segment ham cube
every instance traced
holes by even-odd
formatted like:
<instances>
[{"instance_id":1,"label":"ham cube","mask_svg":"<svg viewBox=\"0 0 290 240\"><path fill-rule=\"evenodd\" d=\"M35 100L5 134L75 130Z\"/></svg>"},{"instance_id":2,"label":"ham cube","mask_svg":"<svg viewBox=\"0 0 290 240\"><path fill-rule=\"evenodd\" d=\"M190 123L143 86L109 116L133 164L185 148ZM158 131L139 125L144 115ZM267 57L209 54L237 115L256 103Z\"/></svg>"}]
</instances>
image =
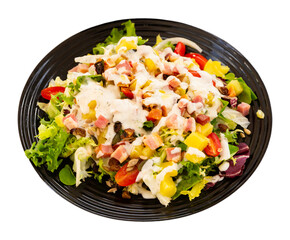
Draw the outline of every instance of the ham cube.
<instances>
[{"instance_id":1,"label":"ham cube","mask_svg":"<svg viewBox=\"0 0 290 240\"><path fill-rule=\"evenodd\" d=\"M189 100L185 98L181 98L183 99L180 99L178 103L178 107L181 109L185 109L187 106L189 102Z\"/></svg>"},{"instance_id":2,"label":"ham cube","mask_svg":"<svg viewBox=\"0 0 290 240\"><path fill-rule=\"evenodd\" d=\"M145 137L143 141L145 145L149 147L152 150L154 150L163 145L163 143L162 138L158 135L159 134L155 132L150 135Z\"/></svg>"},{"instance_id":3,"label":"ham cube","mask_svg":"<svg viewBox=\"0 0 290 240\"><path fill-rule=\"evenodd\" d=\"M97 155L97 158L102 157L110 157L111 155L114 151L111 145L108 145L102 144L98 147L97 147L95 151Z\"/></svg>"},{"instance_id":4,"label":"ham cube","mask_svg":"<svg viewBox=\"0 0 290 240\"><path fill-rule=\"evenodd\" d=\"M79 72L84 73L88 72L89 66L88 64L83 64L81 63L79 64L70 70L68 71L71 72Z\"/></svg>"},{"instance_id":5,"label":"ham cube","mask_svg":"<svg viewBox=\"0 0 290 240\"><path fill-rule=\"evenodd\" d=\"M116 159L117 160L121 163L123 163L128 157L129 156L127 152L125 147L122 145L120 145L111 155L111 157Z\"/></svg>"},{"instance_id":6,"label":"ham cube","mask_svg":"<svg viewBox=\"0 0 290 240\"><path fill-rule=\"evenodd\" d=\"M177 113L176 115L175 113L171 115L167 118L165 123L168 128L173 129L178 129L178 118Z\"/></svg>"},{"instance_id":7,"label":"ham cube","mask_svg":"<svg viewBox=\"0 0 290 240\"><path fill-rule=\"evenodd\" d=\"M120 74L131 75L132 73L132 67L129 62L130 61L124 60L122 60L116 67L117 69Z\"/></svg>"},{"instance_id":8,"label":"ham cube","mask_svg":"<svg viewBox=\"0 0 290 240\"><path fill-rule=\"evenodd\" d=\"M242 113L243 116L247 116L249 113L250 109L250 105L244 102L240 103L237 107L237 112L238 110L241 114Z\"/></svg>"},{"instance_id":9,"label":"ham cube","mask_svg":"<svg viewBox=\"0 0 290 240\"><path fill-rule=\"evenodd\" d=\"M192 99L193 104L194 103L199 103L197 102L203 103L203 98L199 95L198 95L196 96Z\"/></svg>"},{"instance_id":10,"label":"ham cube","mask_svg":"<svg viewBox=\"0 0 290 240\"><path fill-rule=\"evenodd\" d=\"M95 122L96 123L94 123L96 127L103 129L106 127L109 122L109 120L104 117L105 116L100 115L99 116Z\"/></svg>"},{"instance_id":11,"label":"ham cube","mask_svg":"<svg viewBox=\"0 0 290 240\"><path fill-rule=\"evenodd\" d=\"M178 87L179 85L180 87L180 83L181 83L179 79L173 76L169 76L166 81L168 82L169 86L173 88L174 89Z\"/></svg>"},{"instance_id":12,"label":"ham cube","mask_svg":"<svg viewBox=\"0 0 290 240\"><path fill-rule=\"evenodd\" d=\"M200 125L204 125L209 122L210 122L210 117L206 115L202 114L198 114L200 115L197 115L195 119L197 123L202 124Z\"/></svg>"},{"instance_id":13,"label":"ham cube","mask_svg":"<svg viewBox=\"0 0 290 240\"><path fill-rule=\"evenodd\" d=\"M184 126L183 124L184 128L184 132L195 132L196 127L196 123L194 118L190 117L190 118L184 120Z\"/></svg>"},{"instance_id":14,"label":"ham cube","mask_svg":"<svg viewBox=\"0 0 290 240\"><path fill-rule=\"evenodd\" d=\"M70 130L78 127L78 123L76 118L74 114L70 114L66 116L65 116L62 121L63 121L63 124Z\"/></svg>"},{"instance_id":15,"label":"ham cube","mask_svg":"<svg viewBox=\"0 0 290 240\"><path fill-rule=\"evenodd\" d=\"M180 161L181 161L181 148L177 147L173 147L175 148L166 148L167 159L168 161L172 161L176 163Z\"/></svg>"}]
</instances>

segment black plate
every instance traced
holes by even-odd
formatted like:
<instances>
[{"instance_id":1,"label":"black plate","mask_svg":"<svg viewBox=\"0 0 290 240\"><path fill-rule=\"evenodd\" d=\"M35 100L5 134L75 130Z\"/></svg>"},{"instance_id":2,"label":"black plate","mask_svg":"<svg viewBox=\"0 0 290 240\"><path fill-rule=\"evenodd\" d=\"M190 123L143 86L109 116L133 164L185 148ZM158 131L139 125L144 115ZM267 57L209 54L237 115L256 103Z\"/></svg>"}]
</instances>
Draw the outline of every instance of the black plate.
<instances>
[{"instance_id":1,"label":"black plate","mask_svg":"<svg viewBox=\"0 0 290 240\"><path fill-rule=\"evenodd\" d=\"M252 132L251 137L246 137L246 142L250 147L252 156L248 159L243 175L233 179L226 179L207 191L203 191L200 197L190 202L186 196L182 196L167 207L163 207L157 200L146 200L134 195L131 200L124 200L118 195L105 192L109 189L104 184L100 184L95 181L88 179L77 188L63 185L58 178L58 173L51 174L45 167L37 168L32 164L38 174L54 191L67 200L79 207L93 213L110 218L135 221L152 221L178 218L199 212L216 204L227 197L239 188L252 174L260 163L267 148L271 133L272 117L269 98L264 85L258 74L246 58L227 42L209 33L197 28L177 22L153 19L134 19L137 35L150 39L148 44L154 44L156 35L160 34L165 38L178 36L187 38L196 42L202 49L205 57L220 61L229 67L237 76L241 76L258 96L258 100L253 103L249 117L251 124L249 128ZM120 27L125 20L121 20L96 26L81 32L64 41L49 53L36 67L29 78L24 88L19 105L18 122L20 138L24 149L28 149L35 140L39 123L39 117L44 115L36 106L42 89L46 87L49 81L57 76L66 79L67 70L75 66L74 57L81 56L91 52L96 43L104 41L113 27ZM255 114L258 109L262 109L266 115L264 120L258 119Z\"/></svg>"}]
</instances>

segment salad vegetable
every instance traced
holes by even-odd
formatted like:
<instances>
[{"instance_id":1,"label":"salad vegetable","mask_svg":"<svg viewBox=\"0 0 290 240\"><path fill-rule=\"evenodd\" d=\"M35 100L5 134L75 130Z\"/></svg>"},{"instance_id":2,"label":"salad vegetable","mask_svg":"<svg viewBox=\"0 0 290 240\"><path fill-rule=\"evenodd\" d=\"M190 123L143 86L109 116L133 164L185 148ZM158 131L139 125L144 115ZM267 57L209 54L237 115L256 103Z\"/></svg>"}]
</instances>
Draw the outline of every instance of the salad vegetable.
<instances>
[{"instance_id":1,"label":"salad vegetable","mask_svg":"<svg viewBox=\"0 0 290 240\"><path fill-rule=\"evenodd\" d=\"M64 81L57 77L40 93L46 102L39 102L38 106L47 113L47 118L40 120L38 139L25 153L35 166L39 167L43 165L51 172L57 172L59 179L63 184L79 186L89 177L108 185L108 192L119 194L126 198L139 194L146 198L157 198L161 204L166 206L173 200L185 194L192 200L226 177L235 177L242 174L246 161L250 155L250 148L243 142L243 138L252 132L247 129L250 123L247 117L250 111L252 101L257 99L255 94L241 77L236 77L227 66L216 60L208 59L201 54L202 50L199 46L190 40L178 37L163 40L158 34L155 46L144 45L147 41L136 35L134 23L128 21L122 24L123 29L114 28L104 42L96 45L91 54L74 58L78 65L68 71L67 77ZM264 114L260 109L256 116L262 119ZM187 52L188 45L198 52Z\"/></svg>"}]
</instances>

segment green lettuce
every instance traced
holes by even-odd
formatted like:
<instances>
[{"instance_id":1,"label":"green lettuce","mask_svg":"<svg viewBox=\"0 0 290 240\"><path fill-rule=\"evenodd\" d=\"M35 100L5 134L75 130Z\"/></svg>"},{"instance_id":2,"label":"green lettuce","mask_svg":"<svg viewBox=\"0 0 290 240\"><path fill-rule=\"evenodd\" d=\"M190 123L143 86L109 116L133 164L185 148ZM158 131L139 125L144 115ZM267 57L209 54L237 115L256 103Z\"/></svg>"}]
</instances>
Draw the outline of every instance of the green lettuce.
<instances>
[{"instance_id":1,"label":"green lettuce","mask_svg":"<svg viewBox=\"0 0 290 240\"><path fill-rule=\"evenodd\" d=\"M94 143L93 139L86 137L82 137L78 139L73 135L70 135L64 146L60 156L64 158L66 158L70 156L72 154L80 147L82 147L88 144L94 146L96 146L95 141Z\"/></svg>"},{"instance_id":2,"label":"green lettuce","mask_svg":"<svg viewBox=\"0 0 290 240\"><path fill-rule=\"evenodd\" d=\"M242 77L236 78L234 73L228 73L225 77L226 81L227 79L227 83L228 83L233 80L238 80L238 81L243 89L243 92L237 96L240 102L244 102L250 104L251 104L252 101L257 99L257 97L250 87L246 84Z\"/></svg>"},{"instance_id":3,"label":"green lettuce","mask_svg":"<svg viewBox=\"0 0 290 240\"><path fill-rule=\"evenodd\" d=\"M202 176L200 174L200 169L198 165L193 163L189 161L182 161L181 163L184 167L179 170L177 178L178 177L182 177L182 180L178 183L176 192L172 198L173 200L180 196L181 192L189 190L191 188L202 179Z\"/></svg>"},{"instance_id":4,"label":"green lettuce","mask_svg":"<svg viewBox=\"0 0 290 240\"><path fill-rule=\"evenodd\" d=\"M59 157L61 153L70 134L64 129L57 126L55 122L52 122L51 125L46 125L46 129L49 133L46 135L45 130L42 134L49 137L47 138L41 139L36 143L35 141L30 148L25 151L26 156L33 162L36 167L40 167L41 165L46 164L49 171L53 172L58 168L62 161ZM52 131L49 129L55 129L56 129Z\"/></svg>"},{"instance_id":5,"label":"green lettuce","mask_svg":"<svg viewBox=\"0 0 290 240\"><path fill-rule=\"evenodd\" d=\"M118 28L113 28L109 36L105 39L103 43L98 43L93 49L93 54L104 54L104 47L105 47L111 44L115 44L118 43L121 38L125 36L137 36L136 33L135 28L135 24L130 21L132 20L128 20L127 22L122 23L122 26L124 26L124 28L119 30ZM149 40L145 40L138 36L138 45L141 45L148 41Z\"/></svg>"},{"instance_id":6,"label":"green lettuce","mask_svg":"<svg viewBox=\"0 0 290 240\"><path fill-rule=\"evenodd\" d=\"M72 171L71 167L67 164L66 164L64 168L61 169L59 173L59 177L60 181L66 185L75 185L76 183L76 178Z\"/></svg>"}]
</instances>

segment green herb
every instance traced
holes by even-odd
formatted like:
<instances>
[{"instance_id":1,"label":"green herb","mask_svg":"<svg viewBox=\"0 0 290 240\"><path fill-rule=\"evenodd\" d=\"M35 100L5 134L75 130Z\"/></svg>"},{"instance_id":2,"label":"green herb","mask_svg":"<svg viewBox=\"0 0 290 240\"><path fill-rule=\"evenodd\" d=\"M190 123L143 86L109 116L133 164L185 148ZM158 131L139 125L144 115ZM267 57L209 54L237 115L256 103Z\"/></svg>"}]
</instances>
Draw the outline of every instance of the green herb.
<instances>
[{"instance_id":1,"label":"green herb","mask_svg":"<svg viewBox=\"0 0 290 240\"><path fill-rule=\"evenodd\" d=\"M145 121L143 124L143 128L147 131L152 130L153 126L154 128L154 123L151 121Z\"/></svg>"},{"instance_id":2,"label":"green herb","mask_svg":"<svg viewBox=\"0 0 290 240\"><path fill-rule=\"evenodd\" d=\"M59 177L60 181L66 185L75 185L76 183L76 178L72 171L71 167L67 164L66 164L64 168L61 169L59 173Z\"/></svg>"}]
</instances>

